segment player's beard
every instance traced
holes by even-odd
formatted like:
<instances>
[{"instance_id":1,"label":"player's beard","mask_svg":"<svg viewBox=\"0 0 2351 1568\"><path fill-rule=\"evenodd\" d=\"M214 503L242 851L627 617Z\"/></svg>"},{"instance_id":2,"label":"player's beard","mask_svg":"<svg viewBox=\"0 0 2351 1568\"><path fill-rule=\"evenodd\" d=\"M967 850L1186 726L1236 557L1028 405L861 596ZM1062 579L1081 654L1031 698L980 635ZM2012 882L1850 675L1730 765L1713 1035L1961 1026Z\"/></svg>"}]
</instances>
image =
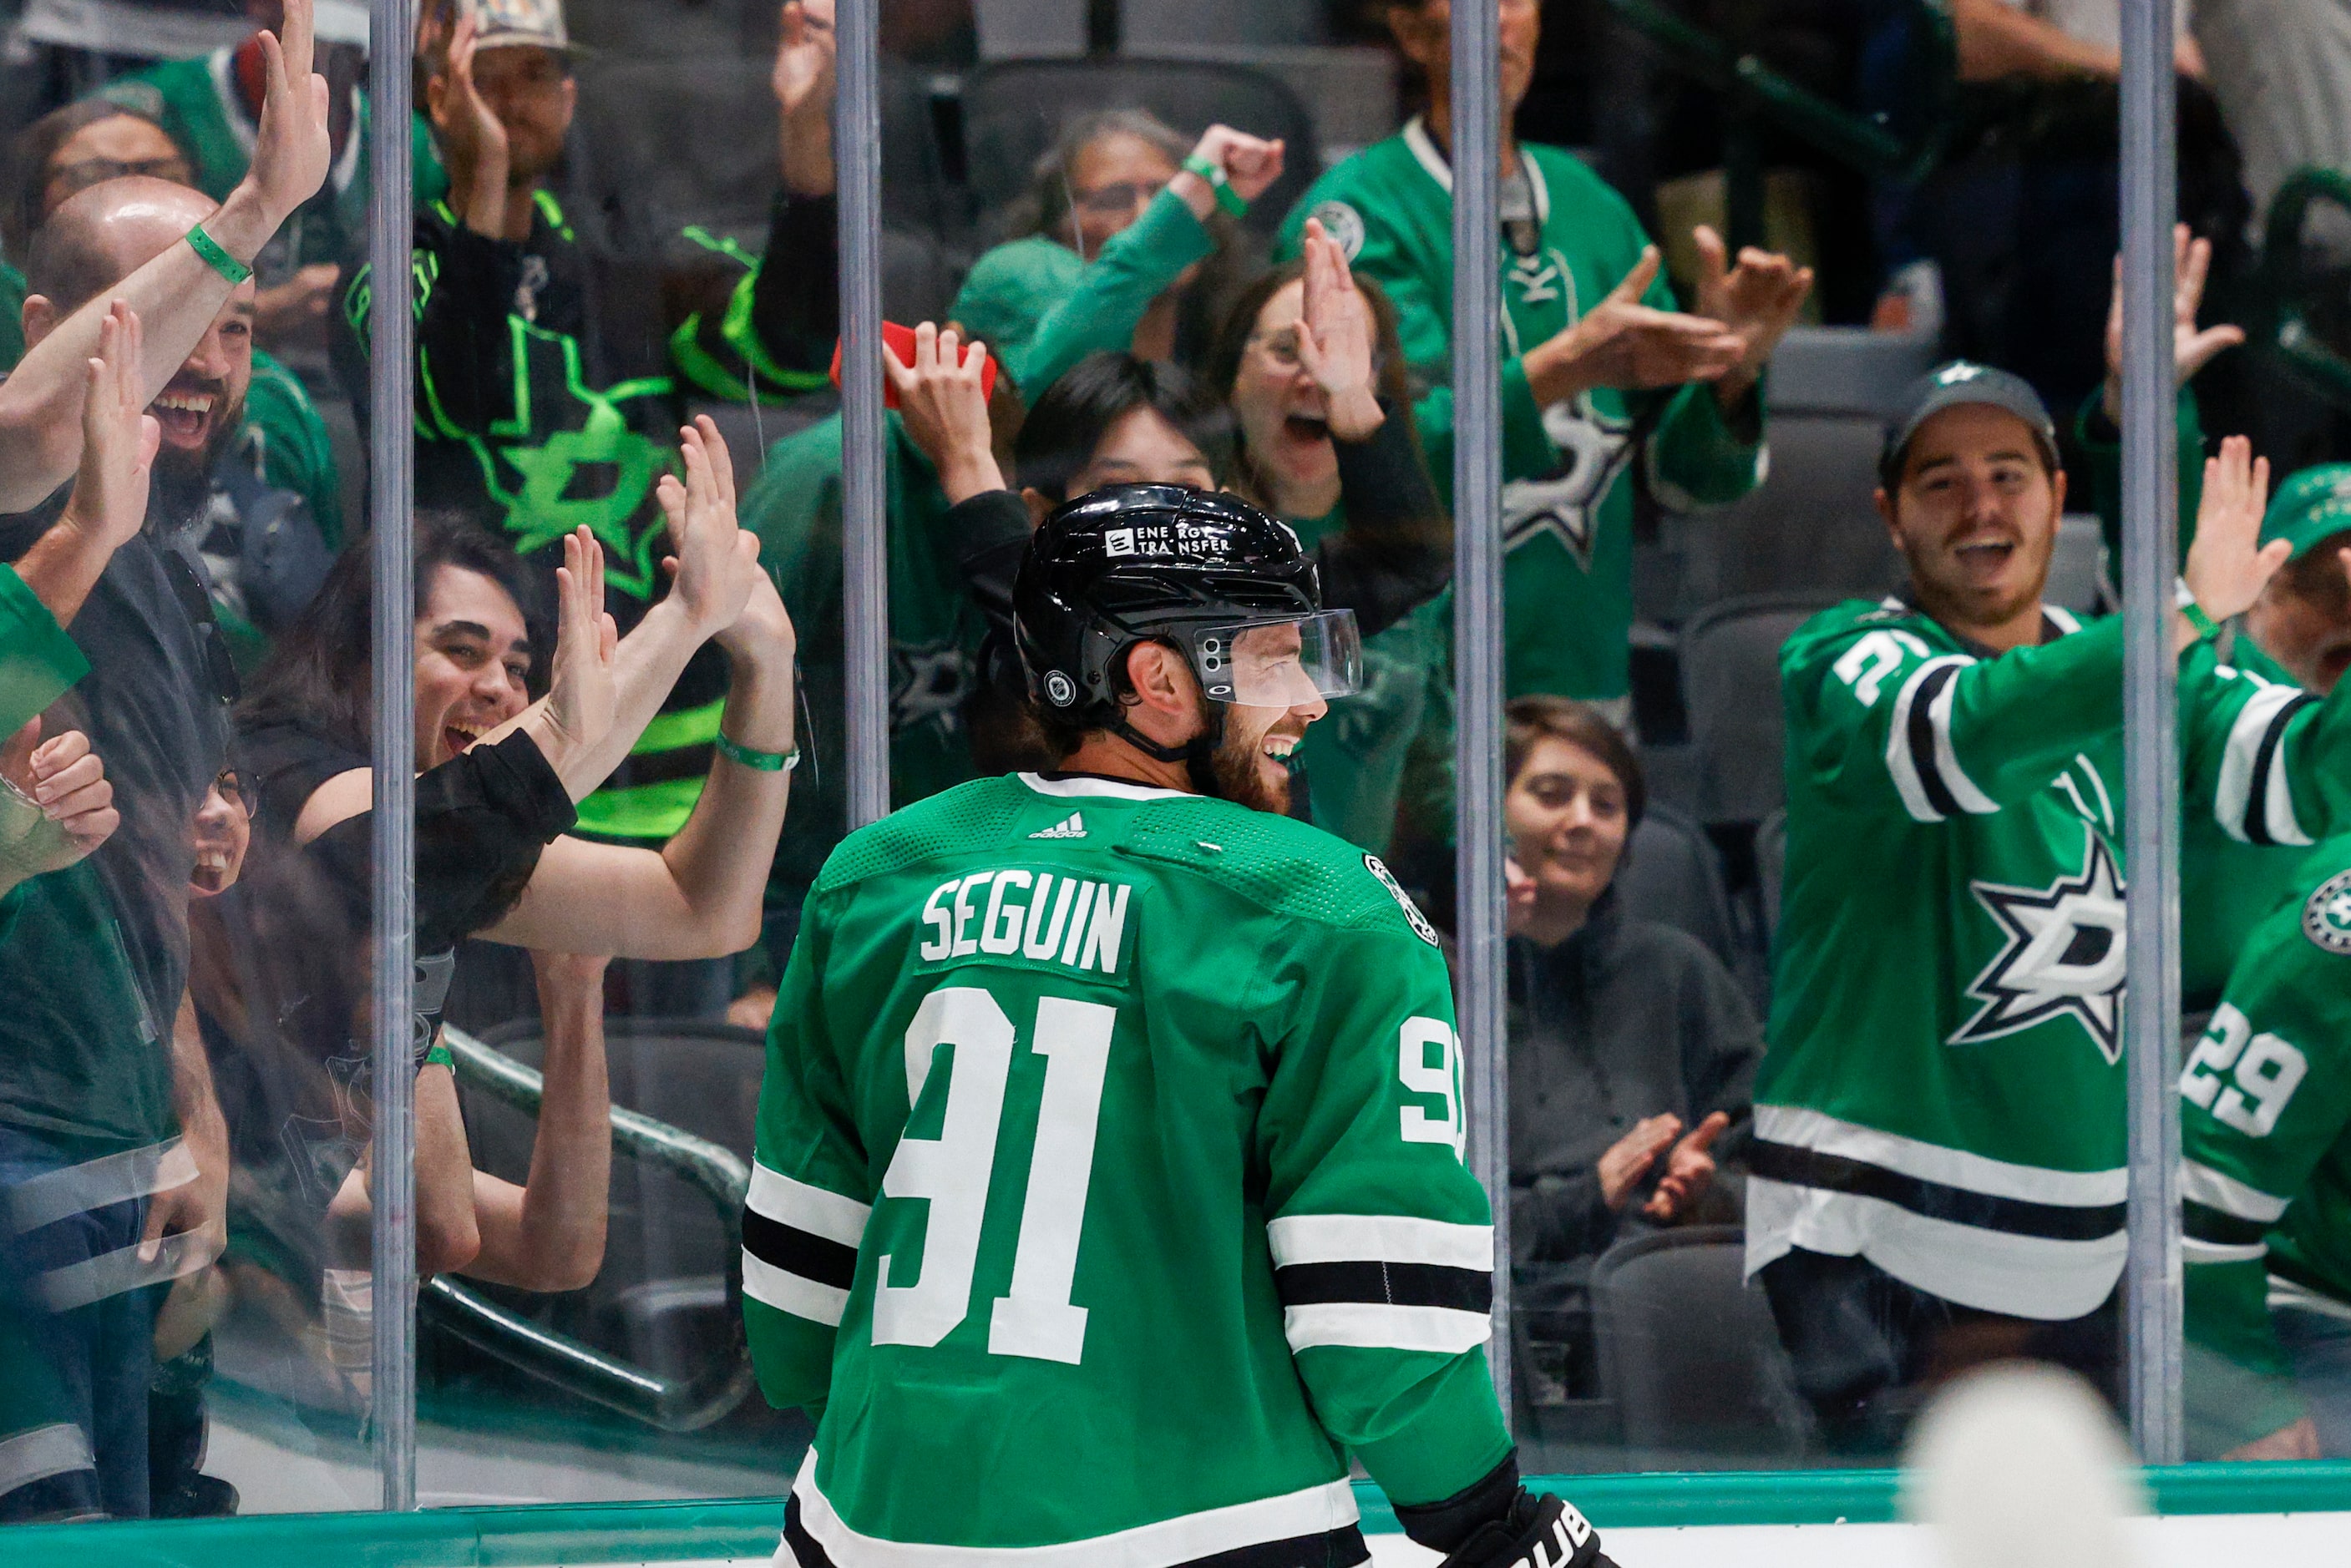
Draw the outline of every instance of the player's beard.
<instances>
[{"instance_id":1,"label":"player's beard","mask_svg":"<svg viewBox=\"0 0 2351 1568\"><path fill-rule=\"evenodd\" d=\"M1271 784L1259 763L1263 735L1249 741L1236 734L1205 698L1201 701L1204 733L1217 735L1217 742L1207 758L1207 772L1215 787L1205 792L1249 808L1280 815L1289 815L1291 806L1290 784L1286 770ZM1200 769L1195 767L1196 783Z\"/></svg>"}]
</instances>

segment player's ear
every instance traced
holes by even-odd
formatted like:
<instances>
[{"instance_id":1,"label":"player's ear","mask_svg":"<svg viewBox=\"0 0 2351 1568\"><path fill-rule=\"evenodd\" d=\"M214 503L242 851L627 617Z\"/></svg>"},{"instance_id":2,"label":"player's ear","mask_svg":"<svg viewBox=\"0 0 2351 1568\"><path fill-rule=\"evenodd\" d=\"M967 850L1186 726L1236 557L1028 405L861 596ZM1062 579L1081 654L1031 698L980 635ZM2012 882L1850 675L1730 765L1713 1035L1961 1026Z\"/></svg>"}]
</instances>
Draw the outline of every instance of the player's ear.
<instances>
[{"instance_id":1,"label":"player's ear","mask_svg":"<svg viewBox=\"0 0 2351 1568\"><path fill-rule=\"evenodd\" d=\"M1895 502L1888 491L1882 486L1873 491L1873 504L1887 528L1894 544L1898 551L1902 543L1901 534L1896 520Z\"/></svg>"},{"instance_id":2,"label":"player's ear","mask_svg":"<svg viewBox=\"0 0 2351 1568\"><path fill-rule=\"evenodd\" d=\"M1130 721L1162 743L1175 744L1189 733L1197 720L1197 689L1181 654L1163 643L1149 641L1136 643L1127 653L1127 671L1135 703Z\"/></svg>"}]
</instances>

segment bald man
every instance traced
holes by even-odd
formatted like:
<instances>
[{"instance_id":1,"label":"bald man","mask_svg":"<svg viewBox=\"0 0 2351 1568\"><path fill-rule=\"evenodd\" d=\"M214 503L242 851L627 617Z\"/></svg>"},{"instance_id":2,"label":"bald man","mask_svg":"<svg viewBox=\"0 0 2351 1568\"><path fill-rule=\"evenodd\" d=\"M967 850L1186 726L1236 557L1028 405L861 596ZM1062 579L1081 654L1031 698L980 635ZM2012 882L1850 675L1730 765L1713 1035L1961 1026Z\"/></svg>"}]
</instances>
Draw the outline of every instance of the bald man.
<instances>
[{"instance_id":1,"label":"bald man","mask_svg":"<svg viewBox=\"0 0 2351 1568\"><path fill-rule=\"evenodd\" d=\"M68 630L91 670L47 715L47 732L81 728L107 762L121 826L89 861L96 884L77 905L0 903L0 1191L18 1194L5 1262L16 1299L46 1303L41 1356L74 1419L44 1427L62 1469L42 1486L0 1489L0 1518L147 1512L148 1420L154 1285L204 1266L218 1251L225 1197L225 1151L210 1088L169 1049L186 980L190 823L225 764L235 671L213 614L201 535L210 528L209 482L234 431L250 371L253 283L237 285L150 409L162 427L144 529L115 550ZM92 187L59 207L30 248L25 325L36 347L73 313L175 244L215 206L201 193L154 180L124 179ZM62 495L0 523L0 560L20 557L60 514ZM30 1189L49 1195L31 1224L20 1196Z\"/></svg>"},{"instance_id":2,"label":"bald man","mask_svg":"<svg viewBox=\"0 0 2351 1568\"><path fill-rule=\"evenodd\" d=\"M151 524L169 544L204 563L216 613L237 652L254 656L311 597L331 561L325 536L299 494L267 483L245 413L255 366L256 284L250 279L235 286L149 409L162 429L151 495ZM23 323L27 344L37 345L62 321L172 245L218 205L193 189L146 177L128 177L92 187L61 204L35 234L28 255Z\"/></svg>"}]
</instances>

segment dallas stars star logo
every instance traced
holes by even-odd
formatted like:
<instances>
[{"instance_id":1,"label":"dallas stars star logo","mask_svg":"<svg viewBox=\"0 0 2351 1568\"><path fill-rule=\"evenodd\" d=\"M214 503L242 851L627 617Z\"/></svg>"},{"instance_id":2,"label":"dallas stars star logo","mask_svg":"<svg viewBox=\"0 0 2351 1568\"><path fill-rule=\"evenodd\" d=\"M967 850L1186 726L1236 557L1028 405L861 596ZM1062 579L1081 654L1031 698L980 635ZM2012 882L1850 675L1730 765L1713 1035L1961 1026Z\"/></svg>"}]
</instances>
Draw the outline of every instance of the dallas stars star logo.
<instances>
[{"instance_id":1,"label":"dallas stars star logo","mask_svg":"<svg viewBox=\"0 0 2351 1568\"><path fill-rule=\"evenodd\" d=\"M2082 872L2074 877L2060 877L2046 888L2016 888L1977 882L1970 888L2006 934L2004 946L1968 989L1984 1006L1949 1039L1953 1046L1991 1041L2067 1013L2076 1018L2110 1065L2120 1058L2119 1014L2126 973L2124 887L2120 871L2102 837L2089 834Z\"/></svg>"}]
</instances>

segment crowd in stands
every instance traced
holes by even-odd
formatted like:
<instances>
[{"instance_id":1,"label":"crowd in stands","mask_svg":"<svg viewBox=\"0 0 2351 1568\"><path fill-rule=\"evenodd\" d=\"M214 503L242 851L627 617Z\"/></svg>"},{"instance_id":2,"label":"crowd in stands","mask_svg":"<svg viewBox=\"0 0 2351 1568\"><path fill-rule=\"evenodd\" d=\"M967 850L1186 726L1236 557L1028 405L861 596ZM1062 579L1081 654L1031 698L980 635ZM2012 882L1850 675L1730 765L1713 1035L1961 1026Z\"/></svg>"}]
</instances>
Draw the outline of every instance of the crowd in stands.
<instances>
[{"instance_id":1,"label":"crowd in stands","mask_svg":"<svg viewBox=\"0 0 2351 1568\"><path fill-rule=\"evenodd\" d=\"M1780 1458L1886 1456L1933 1386L2002 1356L2050 1359L2118 1390L2126 1189L2122 1011L2121 291L2116 264L2114 1L1962 0L1845 21L1844 95L1869 105L1949 26L1954 125L1926 174L1870 175L1869 223L1734 244L1719 196L1696 218L1659 197L1658 171L1621 190L1623 134L1589 127L1588 147L1519 139L1552 105L1558 50L1599 47L1597 23L1536 0L1499 0L1503 167L1492 256L1456 257L1448 9L1444 0L1381 0L1353 20L1391 47L1415 110L1353 151L1315 151L1246 124L1175 124L1119 95L1054 104L1024 188L951 236L921 237L956 275L918 311L892 301L883 369L890 782L895 805L988 774L1054 771L1075 744L1025 665L1012 587L1031 532L1055 509L1112 485L1221 490L1289 525L1363 637L1356 693L1311 725L1279 799L1250 777L1196 777L1203 789L1289 812L1358 847L1448 932L1461 836L1499 834L1510 872L1507 959L1512 1284L1521 1428L1565 1443L1561 1462L1602 1463L1635 1346L1604 1325L1630 1262L1677 1245L1736 1258L1727 1286L1690 1310L1749 1346L1793 1436ZM112 58L99 80L47 86L13 137L0 192L0 1521L234 1512L235 1488L204 1473L215 1331L242 1314L303 1359L303 1400L367 1418L372 1312L372 558L359 503L372 312L363 46L319 38L310 0L250 0L246 35L191 59ZM767 1028L805 898L849 825L832 0L784 0L766 90L777 134L762 233L716 231L644 191L612 196L582 128L580 62L562 0L425 0L414 47L415 1243L420 1274L486 1283L513 1302L590 1287L606 1266L615 1084L606 1016ZM2351 1457L2351 407L2249 341L2281 317L2258 287L2305 286L2321 335L2348 321L2338 220L2351 206L2351 9L2294 7L2294 28L2222 0L2182 5L2176 358L2181 533L2182 994L2203 1030L2182 1077L2193 1445L2206 1458ZM1768 685L1785 707L1784 812L1695 821L1689 744L1656 611L1662 531L1757 506L1772 475L1790 335L1841 310L1851 339L1915 346L1870 412L1888 421L1836 504L1889 540L1891 572L1858 584L1782 582ZM1457 265L1499 270L1506 791L1499 816L1458 799L1453 604ZM538 1051L527 1170L486 1159L445 1029ZM2304 277L2282 281L2256 255L2280 192L2324 187ZM884 41L925 68L962 67L972 27L956 5L908 8ZM2104 548L2077 614L2052 584L2067 517L2091 512Z\"/></svg>"}]
</instances>

